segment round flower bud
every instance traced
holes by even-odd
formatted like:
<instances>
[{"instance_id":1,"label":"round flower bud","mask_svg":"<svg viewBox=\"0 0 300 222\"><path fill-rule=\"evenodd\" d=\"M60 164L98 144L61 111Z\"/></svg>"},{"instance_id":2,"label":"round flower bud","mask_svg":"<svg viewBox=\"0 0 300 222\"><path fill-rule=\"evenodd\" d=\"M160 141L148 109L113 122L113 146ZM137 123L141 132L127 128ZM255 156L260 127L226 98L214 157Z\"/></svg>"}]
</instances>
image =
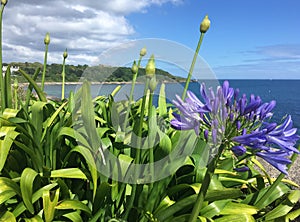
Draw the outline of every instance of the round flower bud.
<instances>
[{"instance_id":1,"label":"round flower bud","mask_svg":"<svg viewBox=\"0 0 300 222\"><path fill-rule=\"evenodd\" d=\"M47 32L45 37L44 40L45 45L49 45L50 43L50 36L49 32Z\"/></svg>"},{"instance_id":2,"label":"round flower bud","mask_svg":"<svg viewBox=\"0 0 300 222\"><path fill-rule=\"evenodd\" d=\"M7 4L7 0L1 0L1 4L5 6Z\"/></svg>"},{"instance_id":3,"label":"round flower bud","mask_svg":"<svg viewBox=\"0 0 300 222\"><path fill-rule=\"evenodd\" d=\"M200 32L202 33L206 33L206 32L210 27L210 20L208 19L208 15L206 15L204 19L202 21L200 25Z\"/></svg>"},{"instance_id":4,"label":"round flower bud","mask_svg":"<svg viewBox=\"0 0 300 222\"><path fill-rule=\"evenodd\" d=\"M63 54L63 58L65 59L69 56L68 55L67 49L66 49Z\"/></svg>"},{"instance_id":5,"label":"round flower bud","mask_svg":"<svg viewBox=\"0 0 300 222\"><path fill-rule=\"evenodd\" d=\"M149 83L149 88L151 92L154 92L155 88L156 90L157 82L155 77L155 75L153 79L152 77Z\"/></svg>"},{"instance_id":6,"label":"round flower bud","mask_svg":"<svg viewBox=\"0 0 300 222\"><path fill-rule=\"evenodd\" d=\"M142 48L140 52L140 56L145 56L147 52L146 48L144 48L146 47Z\"/></svg>"},{"instance_id":7,"label":"round flower bud","mask_svg":"<svg viewBox=\"0 0 300 222\"><path fill-rule=\"evenodd\" d=\"M138 71L138 67L135 60L134 62L131 69L132 73L132 74L136 74Z\"/></svg>"},{"instance_id":8,"label":"round flower bud","mask_svg":"<svg viewBox=\"0 0 300 222\"><path fill-rule=\"evenodd\" d=\"M148 61L148 63L147 63L145 71L146 71L146 76L147 78L151 78L154 77L156 68L155 69L155 64L154 55L152 55Z\"/></svg>"}]
</instances>

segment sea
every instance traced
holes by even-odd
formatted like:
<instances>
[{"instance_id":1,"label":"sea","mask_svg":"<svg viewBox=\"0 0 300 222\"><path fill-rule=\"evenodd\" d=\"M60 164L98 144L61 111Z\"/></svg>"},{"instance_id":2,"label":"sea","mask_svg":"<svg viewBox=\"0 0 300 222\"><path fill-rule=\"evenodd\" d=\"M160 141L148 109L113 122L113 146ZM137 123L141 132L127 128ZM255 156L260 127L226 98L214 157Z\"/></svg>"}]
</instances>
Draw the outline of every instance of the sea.
<instances>
[{"instance_id":1,"label":"sea","mask_svg":"<svg viewBox=\"0 0 300 222\"><path fill-rule=\"evenodd\" d=\"M274 110L273 120L279 124L286 115L291 115L294 126L300 130L300 80L229 80L230 87L239 88L241 94L239 95L246 94L248 99L252 93L256 96L260 96L263 102L268 102L272 100L276 100L276 106ZM131 84L119 83L121 84L91 84L91 93L93 97L100 95L110 95L116 87L120 88L114 99L117 101L128 99L130 92ZM165 83L166 100L171 103L175 98L175 94L181 96L185 83ZM191 82L188 89L190 90L200 97L200 83L204 81L208 88L211 87L215 88L219 85L222 85L224 80L200 80ZM61 85L53 84L55 85L48 84L50 85L45 85L45 92L48 94L46 95L61 98ZM139 99L143 94L144 88L144 84L138 83L135 88L134 97L135 100ZM70 91L76 92L81 86L81 85L72 84L65 87L66 92L65 93L67 98ZM160 84L156 88L154 103L157 103L160 88Z\"/></svg>"}]
</instances>

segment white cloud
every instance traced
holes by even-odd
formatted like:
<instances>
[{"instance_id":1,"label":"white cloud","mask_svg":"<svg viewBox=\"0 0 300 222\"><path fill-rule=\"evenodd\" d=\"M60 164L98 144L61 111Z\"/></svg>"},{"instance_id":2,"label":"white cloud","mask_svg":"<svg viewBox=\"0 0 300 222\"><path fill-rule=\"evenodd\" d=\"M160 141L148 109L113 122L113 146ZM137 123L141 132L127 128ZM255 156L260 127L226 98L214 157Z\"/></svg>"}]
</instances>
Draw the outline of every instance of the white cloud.
<instances>
[{"instance_id":1,"label":"white cloud","mask_svg":"<svg viewBox=\"0 0 300 222\"><path fill-rule=\"evenodd\" d=\"M89 0L85 1L79 0L68 1L64 0L43 1L39 0L21 0L17 1L9 1L4 10L3 23L3 43L4 49L3 56L4 62L19 61L43 61L43 55L44 45L43 40L46 32L50 32L51 40L49 48L51 52L48 58L49 63L60 63L64 49L68 47L69 55L68 60L76 64L91 63L91 61L96 61L96 57L105 49L112 47L129 39L135 34L135 30L126 17L129 14L135 12L144 12L152 5L161 5L169 2L173 4L179 4L182 0L97 0L99 1Z\"/></svg>"}]
</instances>

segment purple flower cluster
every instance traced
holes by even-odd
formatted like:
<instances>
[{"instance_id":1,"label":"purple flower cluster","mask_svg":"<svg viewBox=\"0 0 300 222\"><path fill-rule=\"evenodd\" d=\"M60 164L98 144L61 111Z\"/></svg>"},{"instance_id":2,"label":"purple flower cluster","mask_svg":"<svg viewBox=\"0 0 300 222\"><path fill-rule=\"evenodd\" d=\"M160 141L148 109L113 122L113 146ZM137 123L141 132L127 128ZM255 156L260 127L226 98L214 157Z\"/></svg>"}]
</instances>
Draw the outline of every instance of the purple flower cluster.
<instances>
[{"instance_id":1,"label":"purple flower cluster","mask_svg":"<svg viewBox=\"0 0 300 222\"><path fill-rule=\"evenodd\" d=\"M216 89L216 94L211 87L207 90L205 84L201 84L200 93L203 100L202 101L192 92L188 90L187 97L184 101L177 96L173 102L181 114L173 113L174 119L171 120L171 126L176 129L181 130L185 130L194 129L197 135L202 135L207 140L210 136L212 143L225 146L227 149L231 149L237 158L246 155L255 155L260 157L269 163L283 173L287 174L286 165L291 163L288 157L295 153L300 153L294 146L299 138L297 134L297 129L293 127L291 116L287 116L284 121L279 125L271 122L272 111L276 104L276 102L263 103L260 97L252 95L248 99L245 94L239 97L239 91L229 87L229 81L224 81L223 86Z\"/></svg>"}]
</instances>

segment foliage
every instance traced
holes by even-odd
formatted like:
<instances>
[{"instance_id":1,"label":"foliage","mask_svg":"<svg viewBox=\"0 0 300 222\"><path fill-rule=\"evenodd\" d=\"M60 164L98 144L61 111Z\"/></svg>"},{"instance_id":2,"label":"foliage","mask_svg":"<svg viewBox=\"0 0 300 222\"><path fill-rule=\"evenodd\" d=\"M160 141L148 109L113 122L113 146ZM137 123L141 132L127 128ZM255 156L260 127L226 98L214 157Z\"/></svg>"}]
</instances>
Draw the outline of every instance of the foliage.
<instances>
[{"instance_id":1,"label":"foliage","mask_svg":"<svg viewBox=\"0 0 300 222\"><path fill-rule=\"evenodd\" d=\"M11 91L9 70L4 76L3 81L5 88L1 88L0 143L0 221L149 221L186 221L194 214L193 209L199 195L203 196L203 203L196 215L197 221L286 221L293 220L299 216L300 212L296 205L300 198L300 191L294 188L299 186L292 181L283 179L283 173L277 179L271 177L254 155L247 156L248 171L238 172L234 169L240 162L229 148L224 150L215 159L215 165L210 169L210 145L207 141L206 134L195 134L194 130L179 131L171 127L170 123L174 119L172 114L174 107L166 102L165 93L165 84L161 85L157 108L152 104L153 90L156 85L155 75L139 67L137 75L147 75L143 98L137 101L127 101L115 102L114 97L118 88L110 95L91 98L89 81L84 81L82 88L62 101L52 101L47 99L38 84L41 65L36 63L34 68L21 68L20 73L29 84L25 97L17 97L19 103L13 103L12 95L4 92ZM119 68L122 76L131 76L127 68ZM133 171L134 164L141 164L146 167L139 171ZM150 165L163 159L163 165L158 169ZM52 72L61 74L61 66L53 65L58 70ZM66 74L70 72L74 66L66 66ZM204 186L208 186L204 195L202 191ZM31 96L34 89L38 97ZM87 67L83 66L77 69L82 71ZM74 72L74 76L78 77L82 74ZM295 153L291 158L292 163L296 157ZM118 78L119 73L115 73L114 78Z\"/></svg>"},{"instance_id":2,"label":"foliage","mask_svg":"<svg viewBox=\"0 0 300 222\"><path fill-rule=\"evenodd\" d=\"M100 65L96 66L80 65L74 65L66 64L65 67L66 77L66 82L78 82L82 76L85 76L85 79L95 82L128 82L132 80L132 73L130 67L113 67ZM46 64L46 73L45 82L61 82L61 73L63 68L63 64ZM25 72L29 74L33 74L37 68L43 69L43 65L37 62L33 63L25 62L26 63L14 62L9 64L3 64L6 65L16 66L25 71ZM184 78L178 77L158 68L156 73L159 77L162 82L165 76L167 81L184 81ZM13 73L19 82L28 82L18 73ZM141 76L145 75L145 69L141 68L139 71L139 75ZM37 79L39 82L41 79L41 75Z\"/></svg>"}]
</instances>

